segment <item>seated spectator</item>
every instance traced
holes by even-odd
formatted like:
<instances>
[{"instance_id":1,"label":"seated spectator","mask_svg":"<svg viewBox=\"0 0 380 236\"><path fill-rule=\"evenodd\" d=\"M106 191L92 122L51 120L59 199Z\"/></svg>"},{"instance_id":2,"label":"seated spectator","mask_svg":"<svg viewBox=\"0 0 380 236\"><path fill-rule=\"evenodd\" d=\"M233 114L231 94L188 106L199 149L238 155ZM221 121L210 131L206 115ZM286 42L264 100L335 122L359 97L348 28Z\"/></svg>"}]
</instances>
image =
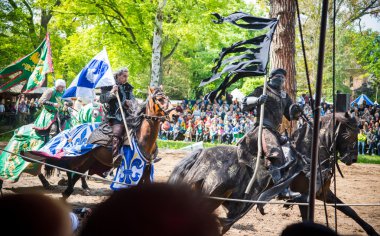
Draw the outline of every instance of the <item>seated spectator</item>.
<instances>
[{"instance_id":1,"label":"seated spectator","mask_svg":"<svg viewBox=\"0 0 380 236\"><path fill-rule=\"evenodd\" d=\"M177 121L175 125L173 127L173 140L175 141L180 133L181 127L178 121Z\"/></svg>"},{"instance_id":2,"label":"seated spectator","mask_svg":"<svg viewBox=\"0 0 380 236\"><path fill-rule=\"evenodd\" d=\"M26 194L18 194L6 195L0 199L0 221L4 231L5 226L10 230L8 234L17 235L40 236L68 236L73 235L72 224L69 215L69 210L60 202L50 197L39 194L28 193Z\"/></svg>"},{"instance_id":3,"label":"seated spectator","mask_svg":"<svg viewBox=\"0 0 380 236\"><path fill-rule=\"evenodd\" d=\"M224 134L222 136L222 142L224 143L231 144L233 137L233 130L232 132L233 127L229 122L228 120L227 120L224 125Z\"/></svg>"},{"instance_id":4,"label":"seated spectator","mask_svg":"<svg viewBox=\"0 0 380 236\"><path fill-rule=\"evenodd\" d=\"M196 142L201 141L203 136L204 125L202 120L200 120L196 126L196 131L195 129L196 137Z\"/></svg>"},{"instance_id":5,"label":"seated spectator","mask_svg":"<svg viewBox=\"0 0 380 236\"><path fill-rule=\"evenodd\" d=\"M161 126L161 139L168 140L171 133L172 133L172 129L171 125L169 121L164 121Z\"/></svg>"},{"instance_id":6,"label":"seated spectator","mask_svg":"<svg viewBox=\"0 0 380 236\"><path fill-rule=\"evenodd\" d=\"M183 111L183 109L181 105L179 104L177 104L176 109L176 110L178 113L182 113Z\"/></svg>"},{"instance_id":7,"label":"seated spectator","mask_svg":"<svg viewBox=\"0 0 380 236\"><path fill-rule=\"evenodd\" d=\"M193 191L184 186L177 186L160 183L155 183L121 190L113 193L106 201L102 203L95 209L85 225L80 235L85 236L108 235L141 235L139 236L162 235L201 236L215 236L219 235L218 225L216 216L210 213L206 200Z\"/></svg>"}]
</instances>

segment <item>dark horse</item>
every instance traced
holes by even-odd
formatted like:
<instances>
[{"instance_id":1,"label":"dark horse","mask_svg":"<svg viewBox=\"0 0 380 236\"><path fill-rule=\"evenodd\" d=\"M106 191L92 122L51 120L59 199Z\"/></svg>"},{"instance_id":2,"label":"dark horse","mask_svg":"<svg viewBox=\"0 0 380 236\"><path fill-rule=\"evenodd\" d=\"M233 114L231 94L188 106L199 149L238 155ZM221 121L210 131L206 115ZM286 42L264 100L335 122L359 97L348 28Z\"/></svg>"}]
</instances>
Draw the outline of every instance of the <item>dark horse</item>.
<instances>
[{"instance_id":1,"label":"dark horse","mask_svg":"<svg viewBox=\"0 0 380 236\"><path fill-rule=\"evenodd\" d=\"M144 170L139 184L150 183L151 166L153 163L153 159L158 149L156 142L159 130L160 122L163 120L168 119L172 120L176 115L175 109L171 104L169 99L164 93L161 87L159 88L149 88L149 96L143 106L138 109L135 114L130 116L128 119L128 127L132 132L134 137L136 138L137 144L146 159L150 162ZM77 157L63 158L58 160L44 157L29 153L25 153L26 156L40 160L45 160L47 163L84 173L87 171L90 173L100 173L92 170L100 169L103 171L101 172L108 171L112 168L112 156L109 148L101 146L92 150L85 154ZM66 189L62 194L65 199L71 195L74 189L74 186L81 176L77 174L72 174L68 171L68 185Z\"/></svg>"},{"instance_id":2,"label":"dark horse","mask_svg":"<svg viewBox=\"0 0 380 236\"><path fill-rule=\"evenodd\" d=\"M238 162L239 154L250 155L253 165L256 161L256 156L248 153L257 153L257 141L246 135L239 147L233 146L221 146L195 151L177 165L169 178L169 183L178 184L188 184L197 191L201 191L208 196L238 199L242 199L246 197L244 193L253 173L252 168ZM356 118L350 118L349 113L343 114L336 115L336 134L333 133L333 122L332 115L327 115L321 119L319 154L322 173L322 179L318 173L317 199L331 203L342 203L329 188L332 176L332 169L335 165L332 145L335 138L336 144L336 149L339 154L339 158L345 165L350 165L357 160L357 151L356 147L358 130ZM259 159L260 163L257 176L248 199L257 200L270 200L282 189L289 185L292 191L301 192L301 197L296 202L307 202L309 185L310 167L310 153L312 142L312 125L306 123L291 136L292 143L290 147L295 158L293 165L289 170L296 174L290 181L276 190L269 172L264 166L264 158ZM233 224L246 214L255 204L216 200L211 199L209 205L212 212L222 204L227 212L227 218L220 219L223 234L227 232ZM355 211L348 206L337 206L337 209L353 219L370 235L378 235L372 227L357 215ZM307 207L300 206L302 219L306 220ZM257 205L263 214L263 205Z\"/></svg>"}]
</instances>

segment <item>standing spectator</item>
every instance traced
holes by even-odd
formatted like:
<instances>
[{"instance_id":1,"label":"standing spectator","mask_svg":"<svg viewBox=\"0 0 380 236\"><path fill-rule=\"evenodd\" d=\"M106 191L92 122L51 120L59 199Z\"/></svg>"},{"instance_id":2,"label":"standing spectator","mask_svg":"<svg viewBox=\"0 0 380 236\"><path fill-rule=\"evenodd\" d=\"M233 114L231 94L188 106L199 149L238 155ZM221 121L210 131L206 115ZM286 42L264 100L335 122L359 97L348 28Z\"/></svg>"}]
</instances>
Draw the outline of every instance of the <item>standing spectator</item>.
<instances>
[{"instance_id":1,"label":"standing spectator","mask_svg":"<svg viewBox=\"0 0 380 236\"><path fill-rule=\"evenodd\" d=\"M226 143L231 144L233 137L233 133L232 129L233 129L232 125L230 124L228 120L225 122L224 129L224 133L222 139L223 144L224 142L228 142Z\"/></svg>"},{"instance_id":2,"label":"standing spectator","mask_svg":"<svg viewBox=\"0 0 380 236\"><path fill-rule=\"evenodd\" d=\"M4 120L5 112L5 107L3 103L4 102L0 102L0 119L1 121Z\"/></svg>"},{"instance_id":3,"label":"standing spectator","mask_svg":"<svg viewBox=\"0 0 380 236\"><path fill-rule=\"evenodd\" d=\"M215 143L216 138L217 140L218 134L218 129L216 123L217 122L213 122L210 128L210 135L211 143Z\"/></svg>"},{"instance_id":4,"label":"standing spectator","mask_svg":"<svg viewBox=\"0 0 380 236\"><path fill-rule=\"evenodd\" d=\"M28 121L29 119L28 123L30 123L34 122L35 119L35 115L37 111L37 106L33 98L30 100L29 107L29 117Z\"/></svg>"},{"instance_id":5,"label":"standing spectator","mask_svg":"<svg viewBox=\"0 0 380 236\"><path fill-rule=\"evenodd\" d=\"M177 138L180 132L180 127L181 129L180 124L178 120L175 125L173 127L173 140L175 141Z\"/></svg>"},{"instance_id":6,"label":"standing spectator","mask_svg":"<svg viewBox=\"0 0 380 236\"><path fill-rule=\"evenodd\" d=\"M191 118L188 122L188 124L185 135L185 140L183 141L186 141L191 142L192 140L193 130L193 126Z\"/></svg>"},{"instance_id":7,"label":"standing spectator","mask_svg":"<svg viewBox=\"0 0 380 236\"><path fill-rule=\"evenodd\" d=\"M374 155L375 141L376 138L372 128L369 128L368 132L366 134L367 142L368 146L368 150L367 150L366 154L373 155Z\"/></svg>"},{"instance_id":8,"label":"standing spectator","mask_svg":"<svg viewBox=\"0 0 380 236\"><path fill-rule=\"evenodd\" d=\"M210 127L205 125L203 133L203 141L207 142L209 140L210 134Z\"/></svg>"},{"instance_id":9,"label":"standing spectator","mask_svg":"<svg viewBox=\"0 0 380 236\"><path fill-rule=\"evenodd\" d=\"M196 123L196 142L201 141L201 140L203 136L204 125L202 120L201 119L198 123L197 125Z\"/></svg>"},{"instance_id":10,"label":"standing spectator","mask_svg":"<svg viewBox=\"0 0 380 236\"><path fill-rule=\"evenodd\" d=\"M24 94L21 94L18 105L17 109L19 121L19 124L24 125L26 122L26 120L28 113L27 101Z\"/></svg>"},{"instance_id":11,"label":"standing spectator","mask_svg":"<svg viewBox=\"0 0 380 236\"><path fill-rule=\"evenodd\" d=\"M224 134L224 126L223 119L220 119L218 125L217 124L218 130L218 142L221 143L222 143L222 139Z\"/></svg>"},{"instance_id":12,"label":"standing spectator","mask_svg":"<svg viewBox=\"0 0 380 236\"><path fill-rule=\"evenodd\" d=\"M358 150L359 154L360 154L364 155L365 153L365 149L366 135L364 133L363 129L360 129L360 133L358 135Z\"/></svg>"}]
</instances>

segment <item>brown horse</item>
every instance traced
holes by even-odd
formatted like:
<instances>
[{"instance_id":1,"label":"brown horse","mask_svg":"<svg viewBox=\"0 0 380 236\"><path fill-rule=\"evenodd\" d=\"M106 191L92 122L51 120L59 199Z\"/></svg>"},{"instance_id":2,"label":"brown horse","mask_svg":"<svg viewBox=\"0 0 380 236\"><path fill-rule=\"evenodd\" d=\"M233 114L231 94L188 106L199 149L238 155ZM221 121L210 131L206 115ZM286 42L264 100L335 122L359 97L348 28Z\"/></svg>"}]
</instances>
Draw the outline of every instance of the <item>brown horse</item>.
<instances>
[{"instance_id":1,"label":"brown horse","mask_svg":"<svg viewBox=\"0 0 380 236\"><path fill-rule=\"evenodd\" d=\"M174 169L169 179L169 183L177 184L182 183L189 184L195 189L209 196L237 199L243 199L247 197L244 193L253 173L253 168L238 162L239 148L243 150L243 155L250 157L252 166L256 161L256 156L251 154L257 152L257 140L248 135L244 138L239 147L233 146L219 146L197 151L181 161ZM332 145L335 139L336 143L336 150L339 154L339 158L343 163L350 165L357 160L357 151L356 147L358 130L357 121L347 114L336 114L337 131L334 135L331 115L327 115L321 119L321 125L319 155L321 164L322 176L318 174L317 199L324 200L329 203L342 203L329 188L331 183L332 169L338 163L334 162ZM308 195L310 167L310 155L312 135L312 129L310 124L306 124L296 131L292 137L294 146L290 146L291 153L297 156L288 170L282 167L279 171L286 170L285 174L293 172L292 178L288 178L289 181L275 187L268 169L264 167L264 158L259 159L260 163L256 180L247 199L268 201L274 197L283 189L290 185L292 190L301 193L301 197L296 202L306 202ZM220 219L223 228L221 233L226 233L232 225L247 213L255 204L215 200L210 200L210 211L213 211L222 204L227 210L227 218ZM358 216L354 210L348 206L337 206L337 209L353 219L370 235L379 235L371 226ZM302 218L306 221L306 207L300 206ZM263 205L258 205L259 209L263 213Z\"/></svg>"},{"instance_id":2,"label":"brown horse","mask_svg":"<svg viewBox=\"0 0 380 236\"><path fill-rule=\"evenodd\" d=\"M160 124L160 122L167 119L172 120L176 117L176 113L175 108L171 105L170 100L164 93L161 87L159 88L149 88L149 95L146 102L132 115L127 118L128 127L131 131L141 152L148 161L146 168L144 170L139 184L150 183L150 179L151 165L153 164L153 160L158 149L156 142L158 135ZM85 154L80 156L67 158L55 159L37 156L33 153L24 153L28 157L40 160L45 160L47 163L84 173L88 170L90 175L95 173L99 175L110 170L113 166L113 159L109 148L101 146L92 150ZM68 185L66 189L62 194L66 200L73 192L75 183L76 183L82 175L74 174L68 172Z\"/></svg>"}]
</instances>

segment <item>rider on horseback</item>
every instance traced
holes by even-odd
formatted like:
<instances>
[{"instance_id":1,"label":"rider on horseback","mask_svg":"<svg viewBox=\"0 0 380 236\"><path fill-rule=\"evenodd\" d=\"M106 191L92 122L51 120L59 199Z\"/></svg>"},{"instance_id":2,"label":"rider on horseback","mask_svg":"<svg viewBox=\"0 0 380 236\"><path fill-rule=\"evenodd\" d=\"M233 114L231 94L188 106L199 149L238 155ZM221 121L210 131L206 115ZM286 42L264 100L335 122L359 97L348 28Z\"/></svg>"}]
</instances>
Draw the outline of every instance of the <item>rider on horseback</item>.
<instances>
[{"instance_id":1,"label":"rider on horseback","mask_svg":"<svg viewBox=\"0 0 380 236\"><path fill-rule=\"evenodd\" d=\"M133 87L128 81L129 72L128 68L124 68L113 74L116 81L116 85L106 87L102 87L102 93L100 97L100 101L105 104L105 108L107 111L107 118L112 129L113 136L112 139L112 154L114 162L118 158L120 149L122 145L123 137L125 133L125 128L123 124L123 120L120 107L116 95L118 92L121 102L124 107L125 116L127 117L128 113L127 111L131 109L133 104L135 100L133 93Z\"/></svg>"},{"instance_id":2,"label":"rider on horseback","mask_svg":"<svg viewBox=\"0 0 380 236\"><path fill-rule=\"evenodd\" d=\"M281 147L287 140L282 137L278 131L284 115L289 120L297 120L300 115L300 109L297 104L291 105L293 104L292 100L284 90L284 85L286 73L285 69L274 69L270 74L266 96L263 93L263 87L258 87L249 95L245 98L242 104L244 110L250 110L257 107L257 117L260 117L260 105L264 103L264 115L262 137L262 141L263 153L266 158L265 160L265 164L268 169L277 168L284 165L286 161L284 154ZM257 120L256 128L250 131L250 135L257 136L258 134L258 122ZM298 195L287 190L284 197L294 197ZM276 175L272 177L275 182L281 179L281 176ZM239 161L248 164L243 158L239 158Z\"/></svg>"},{"instance_id":3,"label":"rider on horseback","mask_svg":"<svg viewBox=\"0 0 380 236\"><path fill-rule=\"evenodd\" d=\"M45 131L49 130L49 139L50 139L57 135L59 131L59 128L62 124L60 120L59 114L61 105L61 98L64 92L66 86L66 82L61 79L55 80L55 88L50 88L45 91L42 95L38 102L44 106L40 114L37 118L34 123L34 129L37 131Z\"/></svg>"}]
</instances>

